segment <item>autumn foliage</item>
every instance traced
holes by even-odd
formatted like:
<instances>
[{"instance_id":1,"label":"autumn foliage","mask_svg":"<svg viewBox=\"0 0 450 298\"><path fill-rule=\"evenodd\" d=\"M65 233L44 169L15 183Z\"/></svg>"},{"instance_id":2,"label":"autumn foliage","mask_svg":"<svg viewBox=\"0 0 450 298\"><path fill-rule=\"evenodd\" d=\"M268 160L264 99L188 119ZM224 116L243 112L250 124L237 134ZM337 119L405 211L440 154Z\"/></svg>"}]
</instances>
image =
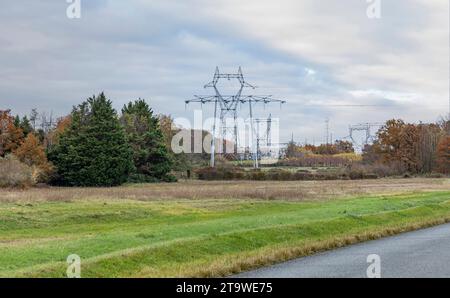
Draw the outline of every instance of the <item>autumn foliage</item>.
<instances>
[{"instance_id":1,"label":"autumn foliage","mask_svg":"<svg viewBox=\"0 0 450 298\"><path fill-rule=\"evenodd\" d=\"M149 106L142 100L131 102L124 107L120 118L112 106L103 93L75 107L71 115L61 118L55 123L50 121L50 125L36 126L36 111L29 117L12 116L9 110L0 110L0 187L24 187L39 183L49 182L84 186L117 185L126 181L169 181L173 171L184 171L203 166L203 161L208 160L209 156L204 150L197 154L175 154L171 149L172 138L183 129L174 127L172 118L168 116L155 117ZM373 144L364 146L363 155L355 153L352 143L340 140L330 144L312 145L298 145L292 142L286 148L285 155L275 166L280 167L312 167L320 167L337 168L330 175L321 173L314 175L303 172L278 171L275 167L265 174L260 171L245 173L240 168L231 170L225 166L229 165L228 155L217 159L217 163L227 170L218 172L208 167L198 173L205 177L209 175L219 179L289 180L328 179L358 179L399 175L438 173L450 175L450 121L443 121L433 124L411 124L399 119L393 119L386 122L380 129ZM207 131L188 130L187 147L193 151L196 132L204 139L212 137Z\"/></svg>"},{"instance_id":2,"label":"autumn foliage","mask_svg":"<svg viewBox=\"0 0 450 298\"><path fill-rule=\"evenodd\" d=\"M3 169L11 168L15 169L16 173L5 173L1 178L0 184L13 186L22 185L22 186L41 182L47 182L52 173L53 168L47 160L46 154L44 148L37 137L30 131L27 131L26 137L22 128L23 122L17 121L18 117L15 118L10 115L10 110L0 111L0 157L4 157L1 161ZM30 183L23 181L28 181L28 172L31 173Z\"/></svg>"},{"instance_id":3,"label":"autumn foliage","mask_svg":"<svg viewBox=\"0 0 450 298\"><path fill-rule=\"evenodd\" d=\"M386 122L384 126L377 133L377 140L372 145L364 147L363 160L367 163L380 163L402 167L403 171L414 174L419 173L428 173L438 170L444 173L448 173L450 167L448 159L449 158L448 135L445 128L448 123L438 124L412 124L399 120L394 119Z\"/></svg>"},{"instance_id":4,"label":"autumn foliage","mask_svg":"<svg viewBox=\"0 0 450 298\"><path fill-rule=\"evenodd\" d=\"M44 140L45 147L50 147L59 143L60 138L63 133L70 127L72 120L71 116L70 115L63 117L59 118L55 127L55 128L50 131Z\"/></svg>"},{"instance_id":5,"label":"autumn foliage","mask_svg":"<svg viewBox=\"0 0 450 298\"><path fill-rule=\"evenodd\" d=\"M33 133L29 133L21 144L13 153L21 162L32 168L33 178L35 182L47 182L50 177L52 173L53 168L48 161L44 149L44 147L40 144L38 139Z\"/></svg>"},{"instance_id":6,"label":"autumn foliage","mask_svg":"<svg viewBox=\"0 0 450 298\"><path fill-rule=\"evenodd\" d=\"M14 121L14 117L11 116L9 110L0 110L0 157L3 157L19 147L22 141L24 136L23 132L21 128L15 126Z\"/></svg>"},{"instance_id":7,"label":"autumn foliage","mask_svg":"<svg viewBox=\"0 0 450 298\"><path fill-rule=\"evenodd\" d=\"M347 141L338 140L333 144L323 144L316 146L317 145L308 144L301 146L294 143L289 143L286 152L286 158L292 158L302 157L305 155L312 155L310 154L319 155L332 155L343 154L354 153L354 149L352 143Z\"/></svg>"},{"instance_id":8,"label":"autumn foliage","mask_svg":"<svg viewBox=\"0 0 450 298\"><path fill-rule=\"evenodd\" d=\"M443 137L442 138L438 146L437 155L437 170L442 173L445 174L450 174L450 136L448 135L447 135Z\"/></svg>"}]
</instances>

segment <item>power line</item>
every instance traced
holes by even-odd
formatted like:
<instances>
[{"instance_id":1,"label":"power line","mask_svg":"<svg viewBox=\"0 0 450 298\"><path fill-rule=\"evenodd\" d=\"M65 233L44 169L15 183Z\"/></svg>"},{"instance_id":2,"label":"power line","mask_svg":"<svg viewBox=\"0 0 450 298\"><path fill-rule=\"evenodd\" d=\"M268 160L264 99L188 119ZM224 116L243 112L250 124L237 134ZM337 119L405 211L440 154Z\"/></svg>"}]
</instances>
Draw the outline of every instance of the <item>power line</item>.
<instances>
[{"instance_id":1,"label":"power line","mask_svg":"<svg viewBox=\"0 0 450 298\"><path fill-rule=\"evenodd\" d=\"M212 81L204 86L204 88L213 88L215 95L195 95L193 99L185 101L186 104L192 103L209 104L214 103L214 112L213 135L211 142L211 166L215 167L215 139L217 126L216 121L218 112L220 113L219 124L219 134L220 146L223 147L223 142L227 133L231 132L233 137L235 154L239 144L237 127L238 109L238 104L249 104L252 147L252 153L254 161L254 166L258 168L257 149L253 141L254 136L253 121L253 105L258 104L279 103L284 105L285 101L272 98L272 95L242 95L244 88L256 89L256 87L246 82L240 66L237 73L221 73L217 66ZM219 90L217 84L222 79L230 80L234 79L238 81L240 85L236 94L232 95L223 95ZM234 119L232 127L227 127L226 119ZM223 150L219 150L221 153Z\"/></svg>"}]
</instances>

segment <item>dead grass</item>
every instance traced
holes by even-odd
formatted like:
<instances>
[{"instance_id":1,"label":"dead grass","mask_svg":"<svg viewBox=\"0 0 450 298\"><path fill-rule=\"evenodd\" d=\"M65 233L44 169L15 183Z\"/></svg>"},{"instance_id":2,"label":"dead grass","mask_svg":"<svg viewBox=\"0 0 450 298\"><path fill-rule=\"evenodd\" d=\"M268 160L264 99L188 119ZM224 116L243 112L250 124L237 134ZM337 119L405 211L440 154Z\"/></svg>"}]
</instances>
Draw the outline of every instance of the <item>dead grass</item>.
<instances>
[{"instance_id":1,"label":"dead grass","mask_svg":"<svg viewBox=\"0 0 450 298\"><path fill-rule=\"evenodd\" d=\"M410 192L446 190L450 190L450 179L446 178L410 178L406 179L398 179L319 181L198 181L186 181L170 184L165 183L153 184L142 184L108 188L66 188L56 187L27 189L23 190L11 189L0 189L0 202L7 203L18 203L52 201L64 201L100 199L113 199L150 200L187 199L261 199L272 200L279 199L300 201L307 200L322 200L368 194L392 194Z\"/></svg>"}]
</instances>

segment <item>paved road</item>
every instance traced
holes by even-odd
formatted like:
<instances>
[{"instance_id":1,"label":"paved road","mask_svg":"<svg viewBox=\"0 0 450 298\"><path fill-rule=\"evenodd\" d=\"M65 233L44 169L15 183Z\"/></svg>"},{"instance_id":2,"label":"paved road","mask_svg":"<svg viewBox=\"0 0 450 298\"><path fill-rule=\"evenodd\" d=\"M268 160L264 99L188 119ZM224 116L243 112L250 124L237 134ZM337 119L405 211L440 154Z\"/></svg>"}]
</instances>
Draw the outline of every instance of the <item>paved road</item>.
<instances>
[{"instance_id":1,"label":"paved road","mask_svg":"<svg viewBox=\"0 0 450 298\"><path fill-rule=\"evenodd\" d=\"M450 277L450 223L440 226L402 234L390 237L358 244L311 256L297 259L237 275L233 277L275 278L288 277L367 277L367 269L370 264L366 262L369 254L379 254L381 262L381 277Z\"/></svg>"}]
</instances>

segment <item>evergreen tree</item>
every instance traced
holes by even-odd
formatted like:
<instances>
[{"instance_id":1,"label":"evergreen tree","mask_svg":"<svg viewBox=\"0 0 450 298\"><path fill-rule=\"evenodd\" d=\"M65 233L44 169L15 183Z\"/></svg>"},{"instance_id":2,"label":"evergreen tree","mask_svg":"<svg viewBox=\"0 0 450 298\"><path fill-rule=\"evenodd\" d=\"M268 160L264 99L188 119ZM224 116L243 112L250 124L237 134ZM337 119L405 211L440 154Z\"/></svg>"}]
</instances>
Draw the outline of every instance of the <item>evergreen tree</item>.
<instances>
[{"instance_id":1,"label":"evergreen tree","mask_svg":"<svg viewBox=\"0 0 450 298\"><path fill-rule=\"evenodd\" d=\"M23 131L24 135L26 136L33 131L33 127L31 125L30 121L29 121L27 116L24 116L20 122L20 127Z\"/></svg>"},{"instance_id":2,"label":"evergreen tree","mask_svg":"<svg viewBox=\"0 0 450 298\"><path fill-rule=\"evenodd\" d=\"M132 153L126 139L124 131L120 124L116 111L112 107L111 101L107 100L102 92L99 96L93 96L72 110L70 125L60 137L59 143L49 149L48 157L57 168L59 183L74 186L112 186L121 184L127 180L129 173L133 170Z\"/></svg>"},{"instance_id":3,"label":"evergreen tree","mask_svg":"<svg viewBox=\"0 0 450 298\"><path fill-rule=\"evenodd\" d=\"M133 158L136 171L135 180L142 181L151 181L156 179L161 180L170 180L174 179L169 174L173 165L166 147L163 134L160 128L158 118L153 115L153 111L143 99L128 103L123 107L121 120L126 132L128 141L133 151Z\"/></svg>"},{"instance_id":4,"label":"evergreen tree","mask_svg":"<svg viewBox=\"0 0 450 298\"><path fill-rule=\"evenodd\" d=\"M29 133L33 132L33 129L30 122L27 117L27 116L22 117L22 120L19 115L16 115L13 122L15 127L22 129L24 136L25 138Z\"/></svg>"},{"instance_id":5,"label":"evergreen tree","mask_svg":"<svg viewBox=\"0 0 450 298\"><path fill-rule=\"evenodd\" d=\"M15 127L20 127L21 122L20 117L19 115L16 115L14 119L13 123Z\"/></svg>"}]
</instances>

